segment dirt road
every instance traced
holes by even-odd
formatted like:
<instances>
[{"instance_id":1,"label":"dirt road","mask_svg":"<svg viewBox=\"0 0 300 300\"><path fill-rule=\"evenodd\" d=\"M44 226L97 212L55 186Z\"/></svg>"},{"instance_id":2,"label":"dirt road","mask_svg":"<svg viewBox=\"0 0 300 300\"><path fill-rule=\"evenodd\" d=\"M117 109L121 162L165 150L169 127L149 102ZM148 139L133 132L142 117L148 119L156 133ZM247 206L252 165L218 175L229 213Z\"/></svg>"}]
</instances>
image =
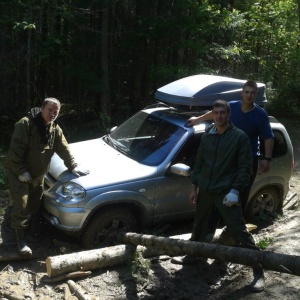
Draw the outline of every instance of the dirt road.
<instances>
[{"instance_id":1,"label":"dirt road","mask_svg":"<svg viewBox=\"0 0 300 300\"><path fill-rule=\"evenodd\" d=\"M137 256L131 264L94 271L89 277L75 281L86 293L86 299L108 300L113 299L163 299L182 300L203 299L207 300L218 299L243 299L250 300L265 299L296 300L300 299L300 277L272 271L266 271L266 288L262 293L252 294L248 286L252 278L252 271L250 267L233 264L222 264L209 260L207 264L200 263L193 265L177 265L172 263L170 256L163 256L147 260ZM39 257L26 261L10 261L0 262L0 291L1 299L30 299L55 300L61 299L74 300L78 298L71 293L66 281L50 284L42 281L46 276L45 257L62 253L79 251L78 245L72 244L55 243L54 239L66 242L66 237L54 233L49 229L45 234L35 245L35 250ZM298 206L290 210L284 209L284 215L272 224L253 234L257 242L265 241L268 245L267 251L300 256L300 211ZM300 186L300 143L297 139L300 135L300 125L282 121L287 127L293 141L295 156L295 168L291 183L291 188L289 196L296 194L293 200L297 199L299 204ZM5 191L1 191L0 198L0 204L3 208L9 203L8 195ZM166 227L170 235L177 234L178 228ZM186 229L187 234L191 229L188 225Z\"/></svg>"}]
</instances>

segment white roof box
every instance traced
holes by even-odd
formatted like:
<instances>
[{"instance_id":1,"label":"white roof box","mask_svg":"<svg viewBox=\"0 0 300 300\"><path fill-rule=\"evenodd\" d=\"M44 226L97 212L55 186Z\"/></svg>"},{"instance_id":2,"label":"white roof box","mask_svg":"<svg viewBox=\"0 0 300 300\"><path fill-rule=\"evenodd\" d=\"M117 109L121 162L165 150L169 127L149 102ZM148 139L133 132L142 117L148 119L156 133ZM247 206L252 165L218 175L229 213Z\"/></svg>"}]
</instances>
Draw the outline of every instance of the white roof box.
<instances>
[{"instance_id":1,"label":"white roof box","mask_svg":"<svg viewBox=\"0 0 300 300\"><path fill-rule=\"evenodd\" d=\"M177 80L158 89L154 97L161 102L177 107L211 107L214 101L218 99L222 99L227 101L236 100L241 100L241 92L243 85L246 81L227 77L211 75L194 75ZM267 102L265 91L265 84L261 83L257 83L258 87L258 94L255 102L260 106L264 106Z\"/></svg>"}]
</instances>

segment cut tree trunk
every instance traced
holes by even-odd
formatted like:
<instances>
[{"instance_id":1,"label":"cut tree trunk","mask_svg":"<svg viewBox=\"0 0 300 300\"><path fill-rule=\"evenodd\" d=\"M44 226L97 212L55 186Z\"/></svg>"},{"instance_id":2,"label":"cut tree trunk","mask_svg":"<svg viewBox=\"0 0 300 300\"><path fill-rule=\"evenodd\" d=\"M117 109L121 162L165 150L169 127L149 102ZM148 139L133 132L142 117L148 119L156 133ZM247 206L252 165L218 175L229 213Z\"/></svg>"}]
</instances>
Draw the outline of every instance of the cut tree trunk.
<instances>
[{"instance_id":1,"label":"cut tree trunk","mask_svg":"<svg viewBox=\"0 0 300 300\"><path fill-rule=\"evenodd\" d=\"M47 273L48 277L54 277L59 276L63 274L78 271L86 271L104 268L105 267L109 267L121 264L131 260L134 256L135 251L136 247L132 245L119 245L105 248L86 251L56 256L51 257L47 257L46 262Z\"/></svg>"},{"instance_id":2,"label":"cut tree trunk","mask_svg":"<svg viewBox=\"0 0 300 300\"><path fill-rule=\"evenodd\" d=\"M126 243L131 243L135 245L142 245L153 249L157 249L164 253L172 256L177 255L182 255L187 254L193 256L201 256L207 258L217 259L223 261L246 265L253 267L263 267L264 269L287 273L300 276L300 257L295 255L280 254L272 252L254 250L238 247L230 247L222 245L183 240L179 240L149 235L145 235L134 233L120 233L119 236L121 242Z\"/></svg>"}]
</instances>

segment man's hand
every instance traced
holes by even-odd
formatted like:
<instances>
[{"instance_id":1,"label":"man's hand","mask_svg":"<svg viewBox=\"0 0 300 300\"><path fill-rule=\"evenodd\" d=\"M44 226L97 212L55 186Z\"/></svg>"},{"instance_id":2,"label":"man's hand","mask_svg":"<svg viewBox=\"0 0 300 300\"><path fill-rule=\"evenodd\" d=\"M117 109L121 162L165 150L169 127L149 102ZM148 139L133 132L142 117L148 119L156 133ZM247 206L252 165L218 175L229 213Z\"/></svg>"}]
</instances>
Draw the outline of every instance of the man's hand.
<instances>
[{"instance_id":1,"label":"man's hand","mask_svg":"<svg viewBox=\"0 0 300 300\"><path fill-rule=\"evenodd\" d=\"M72 172L73 174L78 177L86 175L90 173L90 171L79 166L78 166L76 167L72 170Z\"/></svg>"},{"instance_id":2,"label":"man's hand","mask_svg":"<svg viewBox=\"0 0 300 300\"><path fill-rule=\"evenodd\" d=\"M197 122L198 118L196 117L191 117L191 118L187 120L187 122L188 126L192 126L197 124Z\"/></svg>"},{"instance_id":3,"label":"man's hand","mask_svg":"<svg viewBox=\"0 0 300 300\"><path fill-rule=\"evenodd\" d=\"M192 189L189 196L189 201L191 205L195 204L197 199L197 188L194 184L192 187Z\"/></svg>"},{"instance_id":4,"label":"man's hand","mask_svg":"<svg viewBox=\"0 0 300 300\"><path fill-rule=\"evenodd\" d=\"M270 161L266 160L260 160L259 163L258 170L258 174L265 173L263 172L268 172L270 169Z\"/></svg>"},{"instance_id":5,"label":"man's hand","mask_svg":"<svg viewBox=\"0 0 300 300\"><path fill-rule=\"evenodd\" d=\"M233 189L231 189L229 193L225 196L223 200L223 204L230 207L234 205L239 205L239 201L238 203L239 197L239 192L237 190Z\"/></svg>"},{"instance_id":6,"label":"man's hand","mask_svg":"<svg viewBox=\"0 0 300 300\"><path fill-rule=\"evenodd\" d=\"M32 178L30 174L28 173L30 172L25 171L24 173L18 176L19 181L26 183L28 183L32 181Z\"/></svg>"}]
</instances>

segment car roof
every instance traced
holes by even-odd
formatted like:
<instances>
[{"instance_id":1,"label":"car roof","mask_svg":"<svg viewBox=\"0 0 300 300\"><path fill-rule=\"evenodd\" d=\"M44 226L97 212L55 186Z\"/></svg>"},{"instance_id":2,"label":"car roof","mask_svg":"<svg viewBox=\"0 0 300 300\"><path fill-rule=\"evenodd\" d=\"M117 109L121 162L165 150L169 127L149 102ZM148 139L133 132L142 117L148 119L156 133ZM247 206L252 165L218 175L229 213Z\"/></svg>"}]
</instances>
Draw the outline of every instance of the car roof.
<instances>
[{"instance_id":1,"label":"car roof","mask_svg":"<svg viewBox=\"0 0 300 300\"><path fill-rule=\"evenodd\" d=\"M227 101L236 100L241 100L241 94L242 88L246 80L239 79L221 76L200 74L183 78L170 83L158 89L155 94L155 98L160 101L179 108L184 106L196 109L199 107L211 107L214 101L218 99L223 99ZM257 83L258 89L258 94L255 102L260 106L264 106L267 102L265 90L265 83Z\"/></svg>"}]
</instances>

